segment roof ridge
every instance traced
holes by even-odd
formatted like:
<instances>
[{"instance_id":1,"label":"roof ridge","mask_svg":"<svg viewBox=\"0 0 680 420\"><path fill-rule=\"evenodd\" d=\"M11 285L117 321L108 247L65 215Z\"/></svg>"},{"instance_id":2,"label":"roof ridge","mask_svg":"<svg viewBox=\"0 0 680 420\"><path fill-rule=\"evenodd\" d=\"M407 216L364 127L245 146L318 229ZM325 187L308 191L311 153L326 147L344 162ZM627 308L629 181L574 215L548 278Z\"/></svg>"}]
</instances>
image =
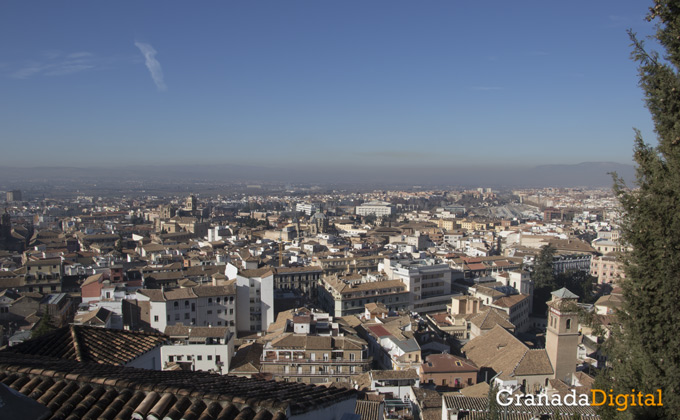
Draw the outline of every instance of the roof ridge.
<instances>
[{"instance_id":1,"label":"roof ridge","mask_svg":"<svg viewBox=\"0 0 680 420\"><path fill-rule=\"evenodd\" d=\"M514 367L512 371L513 377L514 375L514 373L529 352L530 350L528 347L522 356Z\"/></svg>"},{"instance_id":2,"label":"roof ridge","mask_svg":"<svg viewBox=\"0 0 680 420\"><path fill-rule=\"evenodd\" d=\"M81 346L79 341L79 337L76 330L75 325L71 325L70 327L71 337L72 335L72 340L75 352L76 360L80 362L84 362Z\"/></svg>"}]
</instances>

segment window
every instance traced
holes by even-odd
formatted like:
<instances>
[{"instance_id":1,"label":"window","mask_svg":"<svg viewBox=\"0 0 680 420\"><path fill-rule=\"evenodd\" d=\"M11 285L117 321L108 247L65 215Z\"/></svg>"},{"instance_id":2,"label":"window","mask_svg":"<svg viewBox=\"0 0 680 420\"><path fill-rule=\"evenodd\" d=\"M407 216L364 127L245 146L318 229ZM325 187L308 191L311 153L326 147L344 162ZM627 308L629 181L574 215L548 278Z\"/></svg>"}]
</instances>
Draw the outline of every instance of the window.
<instances>
[{"instance_id":1,"label":"window","mask_svg":"<svg viewBox=\"0 0 680 420\"><path fill-rule=\"evenodd\" d=\"M168 362L174 362L174 356L169 356L168 360L170 361Z\"/></svg>"},{"instance_id":2,"label":"window","mask_svg":"<svg viewBox=\"0 0 680 420\"><path fill-rule=\"evenodd\" d=\"M569 330L571 329L571 321L572 321L571 319L567 319L566 324L566 329Z\"/></svg>"},{"instance_id":3,"label":"window","mask_svg":"<svg viewBox=\"0 0 680 420\"><path fill-rule=\"evenodd\" d=\"M153 318L154 322L158 322L158 315L154 315Z\"/></svg>"},{"instance_id":4,"label":"window","mask_svg":"<svg viewBox=\"0 0 680 420\"><path fill-rule=\"evenodd\" d=\"M179 307L179 304L176 300L174 303L174 307L177 308Z\"/></svg>"},{"instance_id":5,"label":"window","mask_svg":"<svg viewBox=\"0 0 680 420\"><path fill-rule=\"evenodd\" d=\"M229 309L229 313L231 316L234 312L234 310L233 309Z\"/></svg>"},{"instance_id":6,"label":"window","mask_svg":"<svg viewBox=\"0 0 680 420\"><path fill-rule=\"evenodd\" d=\"M216 355L216 359L215 360L216 362L220 362L221 360L221 359L220 355Z\"/></svg>"},{"instance_id":7,"label":"window","mask_svg":"<svg viewBox=\"0 0 680 420\"><path fill-rule=\"evenodd\" d=\"M213 314L212 313L212 310L208 310L207 313L209 315Z\"/></svg>"},{"instance_id":8,"label":"window","mask_svg":"<svg viewBox=\"0 0 680 420\"><path fill-rule=\"evenodd\" d=\"M208 304L211 305L212 303L212 298L208 298Z\"/></svg>"},{"instance_id":9,"label":"window","mask_svg":"<svg viewBox=\"0 0 680 420\"><path fill-rule=\"evenodd\" d=\"M212 355L208 355L207 358L207 360L211 361L212 359Z\"/></svg>"},{"instance_id":10,"label":"window","mask_svg":"<svg viewBox=\"0 0 680 420\"><path fill-rule=\"evenodd\" d=\"M185 313L184 315L184 319L187 320L189 319L189 313Z\"/></svg>"},{"instance_id":11,"label":"window","mask_svg":"<svg viewBox=\"0 0 680 420\"><path fill-rule=\"evenodd\" d=\"M185 307L188 307L189 305L189 301L187 300L185 300Z\"/></svg>"},{"instance_id":12,"label":"window","mask_svg":"<svg viewBox=\"0 0 680 420\"><path fill-rule=\"evenodd\" d=\"M176 321L180 320L180 316L179 314L175 314L175 319Z\"/></svg>"},{"instance_id":13,"label":"window","mask_svg":"<svg viewBox=\"0 0 680 420\"><path fill-rule=\"evenodd\" d=\"M198 361L202 361L202 355L197 355L197 359Z\"/></svg>"}]
</instances>

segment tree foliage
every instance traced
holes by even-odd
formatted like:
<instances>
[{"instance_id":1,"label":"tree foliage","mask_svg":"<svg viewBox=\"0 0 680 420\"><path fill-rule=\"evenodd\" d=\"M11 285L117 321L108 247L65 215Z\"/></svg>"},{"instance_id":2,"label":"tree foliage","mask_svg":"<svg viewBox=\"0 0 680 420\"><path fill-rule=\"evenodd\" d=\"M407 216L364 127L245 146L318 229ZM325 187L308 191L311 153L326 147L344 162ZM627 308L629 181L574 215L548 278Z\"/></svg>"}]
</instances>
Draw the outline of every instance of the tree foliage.
<instances>
[{"instance_id":1,"label":"tree foliage","mask_svg":"<svg viewBox=\"0 0 680 420\"><path fill-rule=\"evenodd\" d=\"M40 320L37 325L36 328L32 330L31 335L31 339L37 338L48 333L56 328L52 323L52 319L47 310L45 310L42 315Z\"/></svg>"},{"instance_id":2,"label":"tree foliage","mask_svg":"<svg viewBox=\"0 0 680 420\"><path fill-rule=\"evenodd\" d=\"M636 182L638 188L628 189L616 175L614 188L623 211L621 231L624 242L632 249L623 256L626 278L622 282L624 304L618 313L619 327L614 330L605 347L611 366L597 378L596 387L603 389L613 389L615 393L630 393L632 388L647 394L663 389L663 406L645 410L639 407L630 407L624 412L617 412L608 407L603 407L602 415L606 418L678 418L680 414L680 312L677 308L680 297L680 181L680 5L677 0L656 0L647 17L649 21L657 21L657 31L654 38L665 51L663 56L646 50L644 43L631 33L634 60L639 64L640 84L645 94L646 104L652 115L658 142L656 147L646 144L638 131L635 138L634 159L637 165Z\"/></svg>"},{"instance_id":3,"label":"tree foliage","mask_svg":"<svg viewBox=\"0 0 680 420\"><path fill-rule=\"evenodd\" d=\"M488 399L488 409L486 417L486 420L501 420L501 407L498 403L497 399L497 395L499 391L499 387L493 381L492 384L489 384Z\"/></svg>"},{"instance_id":4,"label":"tree foliage","mask_svg":"<svg viewBox=\"0 0 680 420\"><path fill-rule=\"evenodd\" d=\"M597 296L593 293L593 289L596 279L587 272L579 270L573 270L558 274L555 278L555 290L560 289L564 287L579 296L579 301L583 303L594 303Z\"/></svg>"},{"instance_id":5,"label":"tree foliage","mask_svg":"<svg viewBox=\"0 0 680 420\"><path fill-rule=\"evenodd\" d=\"M554 262L555 248L549 245L544 245L541 250L535 261L532 272L531 277L534 284L533 307L534 314L543 315L547 312L547 307L546 303L550 298L550 294L555 288Z\"/></svg>"},{"instance_id":6,"label":"tree foliage","mask_svg":"<svg viewBox=\"0 0 680 420\"><path fill-rule=\"evenodd\" d=\"M550 245L546 245L541 248L540 254L536 258L532 275L532 279L536 288L547 287L553 287L555 278L554 273L554 258L556 250Z\"/></svg>"}]
</instances>

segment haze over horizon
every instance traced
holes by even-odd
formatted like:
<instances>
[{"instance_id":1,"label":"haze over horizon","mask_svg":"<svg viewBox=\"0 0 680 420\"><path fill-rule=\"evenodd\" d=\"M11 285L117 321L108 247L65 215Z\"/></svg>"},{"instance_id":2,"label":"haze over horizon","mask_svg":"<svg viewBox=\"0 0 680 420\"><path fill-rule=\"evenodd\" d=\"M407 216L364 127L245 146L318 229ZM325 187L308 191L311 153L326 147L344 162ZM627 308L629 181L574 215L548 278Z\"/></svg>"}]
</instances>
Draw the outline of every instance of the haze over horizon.
<instances>
[{"instance_id":1,"label":"haze over horizon","mask_svg":"<svg viewBox=\"0 0 680 420\"><path fill-rule=\"evenodd\" d=\"M583 162L631 163L634 127L641 130L646 141L655 145L651 119L644 105L626 30L630 27L643 38L654 30L644 19L646 8L633 1L549 3L534 1L517 4L494 1L481 6L466 2L349 1L323 3L304 0L191 4L150 1L42 3L39 8L25 2L5 2L0 9L0 36L7 40L0 56L0 124L3 128L0 167L111 167L130 165L200 165L233 164L259 167L384 168L499 167L531 168L545 164L577 164Z\"/></svg>"},{"instance_id":2,"label":"haze over horizon","mask_svg":"<svg viewBox=\"0 0 680 420\"><path fill-rule=\"evenodd\" d=\"M322 166L315 164L300 167L239 165L133 165L114 167L48 167L16 168L0 166L0 189L27 188L49 185L74 188L74 183L80 185L123 186L132 181L139 186L159 183L183 189L206 183L225 186L240 183L260 183L281 185L291 183L332 186L355 186L382 188L421 185L425 187L437 186L489 187L501 189L533 187L609 187L613 184L611 173L615 172L630 185L634 185L634 166L607 162L586 162L575 165L543 165L532 167L484 166L432 166L426 167L417 165L392 167L346 166Z\"/></svg>"}]
</instances>

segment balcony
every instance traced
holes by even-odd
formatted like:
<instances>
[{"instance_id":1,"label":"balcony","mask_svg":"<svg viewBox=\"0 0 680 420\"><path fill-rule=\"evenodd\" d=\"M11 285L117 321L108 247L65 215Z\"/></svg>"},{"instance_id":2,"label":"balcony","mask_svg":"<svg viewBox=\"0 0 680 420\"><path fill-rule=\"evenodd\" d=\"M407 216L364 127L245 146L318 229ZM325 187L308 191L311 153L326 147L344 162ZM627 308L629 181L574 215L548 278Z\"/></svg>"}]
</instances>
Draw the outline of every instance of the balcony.
<instances>
[{"instance_id":1,"label":"balcony","mask_svg":"<svg viewBox=\"0 0 680 420\"><path fill-rule=\"evenodd\" d=\"M268 357L263 356L261 359L261 364L289 364L293 363L298 364L320 364L333 366L334 365L346 365L369 364L373 361L371 357L354 359L334 358L326 360L322 359L299 358L283 357L270 356Z\"/></svg>"}]
</instances>

